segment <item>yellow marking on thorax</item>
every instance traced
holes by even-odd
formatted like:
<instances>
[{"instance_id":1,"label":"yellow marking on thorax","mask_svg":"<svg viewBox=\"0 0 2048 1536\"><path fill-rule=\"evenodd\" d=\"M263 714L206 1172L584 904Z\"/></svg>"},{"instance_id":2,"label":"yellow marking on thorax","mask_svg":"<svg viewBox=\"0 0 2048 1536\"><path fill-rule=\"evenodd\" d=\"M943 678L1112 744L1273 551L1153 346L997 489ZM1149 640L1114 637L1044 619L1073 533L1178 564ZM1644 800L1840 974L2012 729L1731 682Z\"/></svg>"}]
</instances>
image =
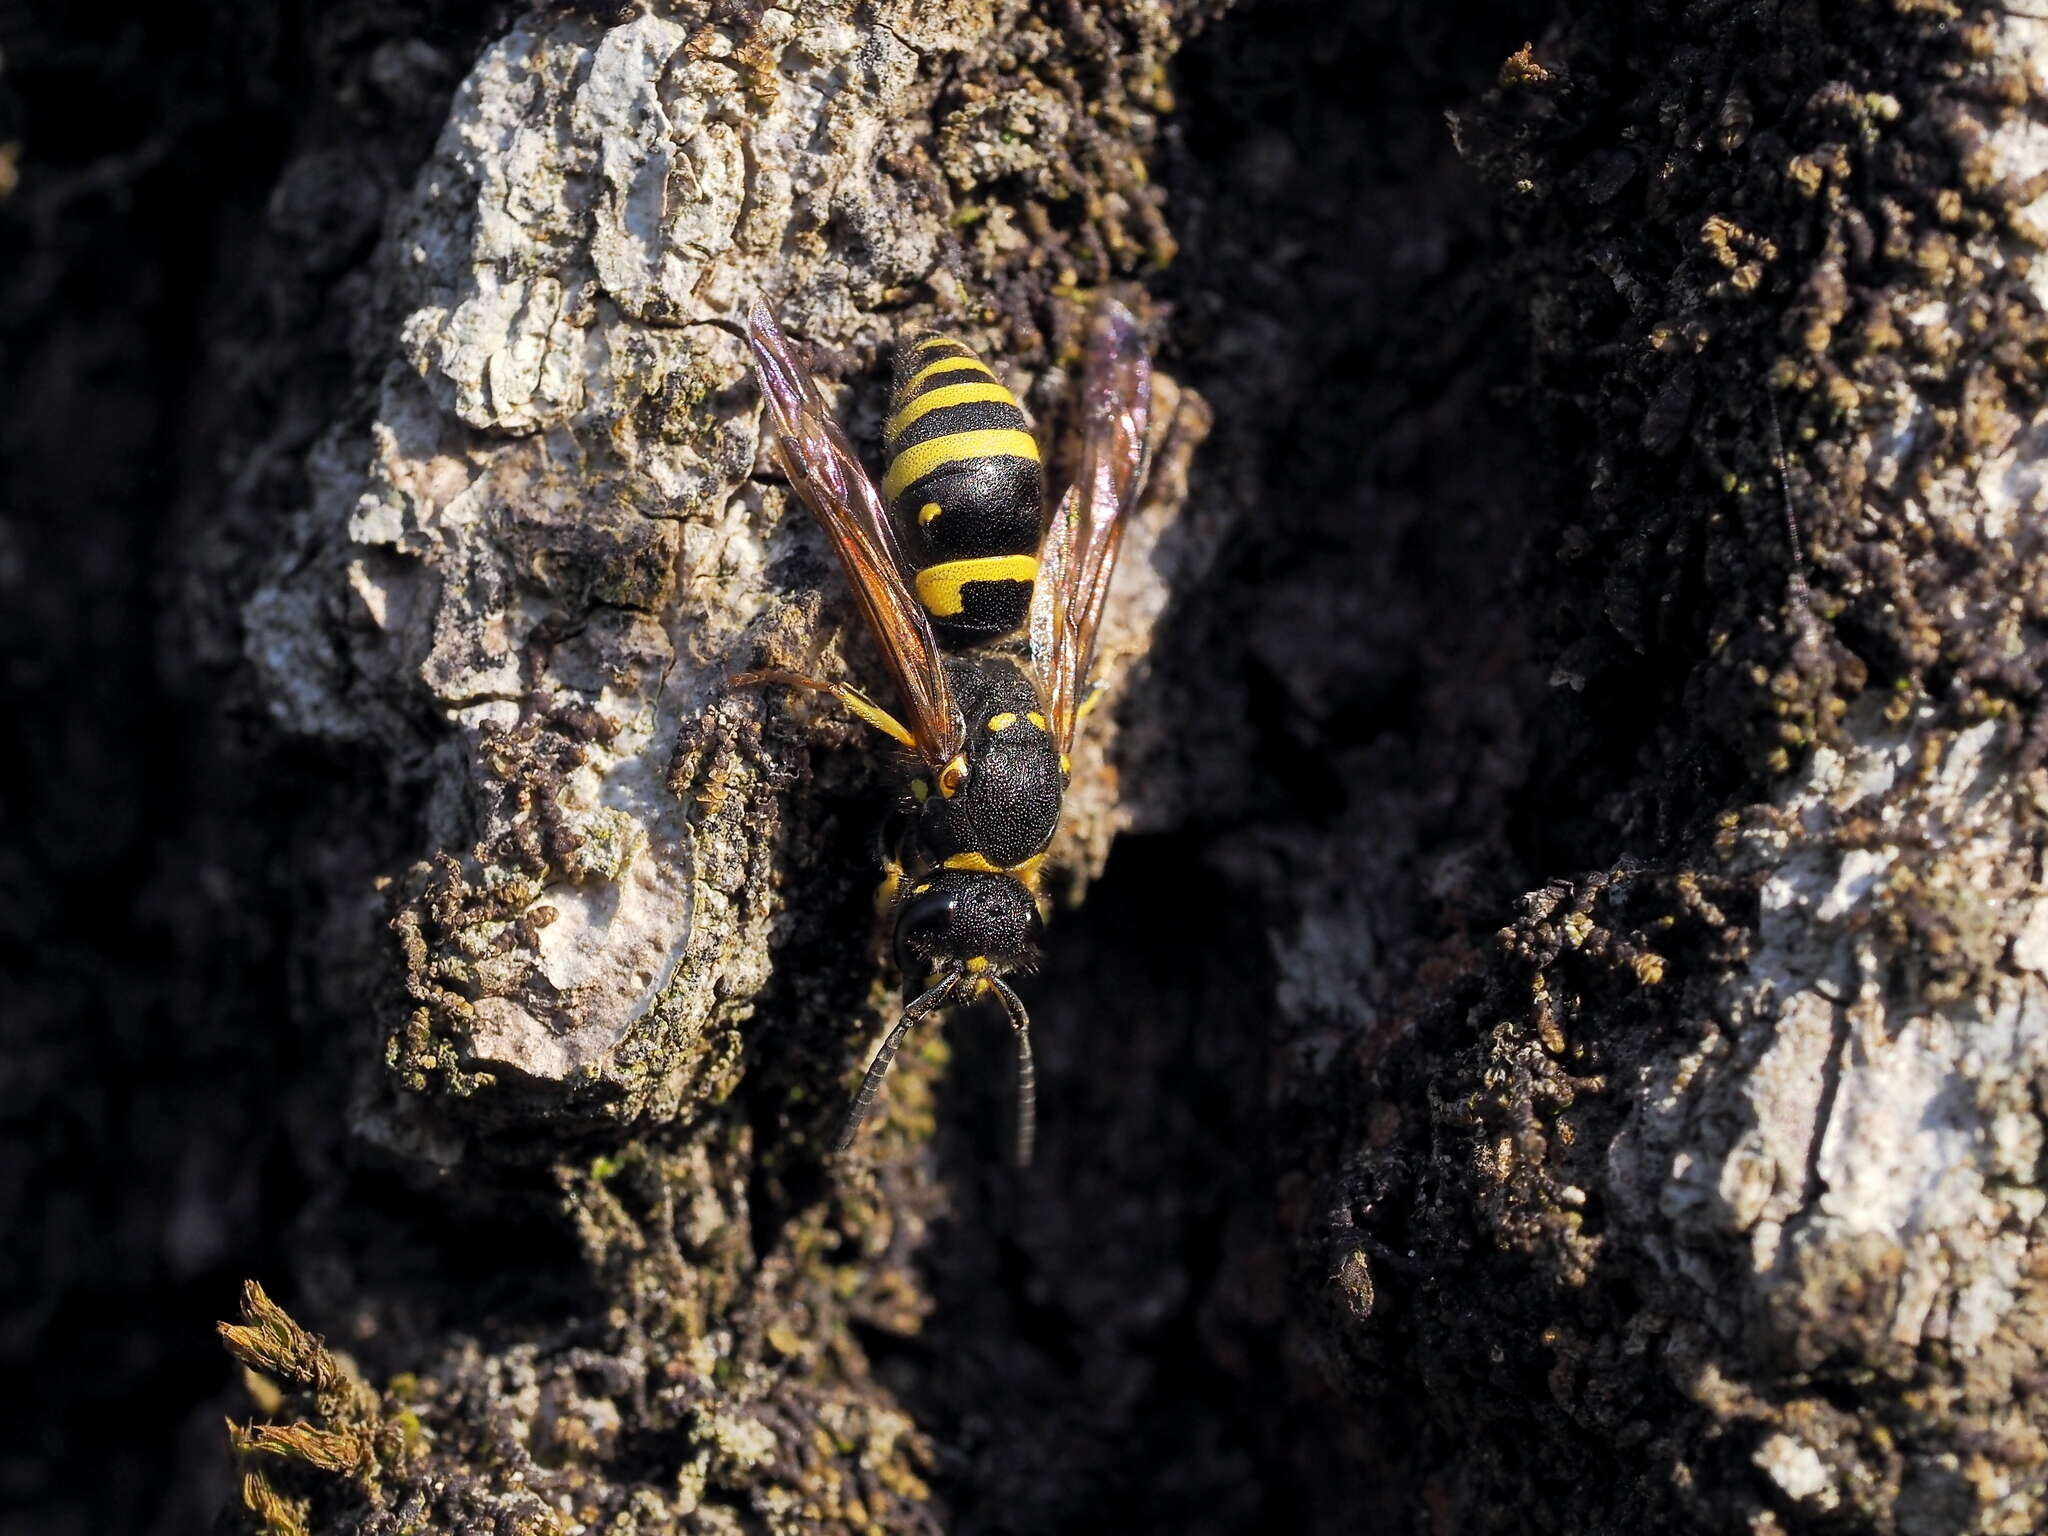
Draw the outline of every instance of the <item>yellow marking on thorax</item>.
<instances>
[{"instance_id":1,"label":"yellow marking on thorax","mask_svg":"<svg viewBox=\"0 0 2048 1536\"><path fill-rule=\"evenodd\" d=\"M990 717L987 723L987 729L992 732L1000 732L1007 729L1016 723L1018 716L1013 712L1004 711Z\"/></svg>"},{"instance_id":2,"label":"yellow marking on thorax","mask_svg":"<svg viewBox=\"0 0 2048 1536\"><path fill-rule=\"evenodd\" d=\"M917 389L926 379L947 372L975 372L990 380L996 377L989 368L976 359L964 356L949 356L928 364L910 376L901 387L899 394L906 394Z\"/></svg>"},{"instance_id":3,"label":"yellow marking on thorax","mask_svg":"<svg viewBox=\"0 0 2048 1536\"><path fill-rule=\"evenodd\" d=\"M1027 712L1026 718L1033 726L1042 731L1047 730L1047 721L1043 714L1035 710Z\"/></svg>"},{"instance_id":4,"label":"yellow marking on thorax","mask_svg":"<svg viewBox=\"0 0 2048 1536\"><path fill-rule=\"evenodd\" d=\"M970 958L966 963L966 968L970 973L979 974L988 971L990 963L986 956L976 956Z\"/></svg>"},{"instance_id":5,"label":"yellow marking on thorax","mask_svg":"<svg viewBox=\"0 0 2048 1536\"><path fill-rule=\"evenodd\" d=\"M953 855L942 861L942 869L991 874L1006 874L1017 880L1035 895L1043 867L1049 855L1045 852L1038 853L1014 866L1006 867L995 864L983 854L976 852L966 852Z\"/></svg>"},{"instance_id":6,"label":"yellow marking on thorax","mask_svg":"<svg viewBox=\"0 0 2048 1536\"><path fill-rule=\"evenodd\" d=\"M1036 557L1031 555L977 557L941 563L917 572L914 581L916 594L921 604L936 617L947 618L959 615L964 609L964 586L973 581L1018 581L1029 583L1035 580L1038 568Z\"/></svg>"},{"instance_id":7,"label":"yellow marking on thorax","mask_svg":"<svg viewBox=\"0 0 2048 1536\"><path fill-rule=\"evenodd\" d=\"M988 381L943 385L914 396L885 425L885 441L892 443L919 419L933 411L955 405L984 402L1016 404L1010 393L1000 382Z\"/></svg>"},{"instance_id":8,"label":"yellow marking on thorax","mask_svg":"<svg viewBox=\"0 0 2048 1536\"><path fill-rule=\"evenodd\" d=\"M917 515L920 526L928 525L932 521L941 515L944 510L940 504L935 502L928 502L921 507Z\"/></svg>"},{"instance_id":9,"label":"yellow marking on thorax","mask_svg":"<svg viewBox=\"0 0 2048 1536\"><path fill-rule=\"evenodd\" d=\"M895 456L888 469L883 486L883 500L893 502L906 488L945 465L993 457L1013 457L1038 462L1040 457L1037 444L1030 434L1016 429L979 429L950 434L910 446Z\"/></svg>"}]
</instances>

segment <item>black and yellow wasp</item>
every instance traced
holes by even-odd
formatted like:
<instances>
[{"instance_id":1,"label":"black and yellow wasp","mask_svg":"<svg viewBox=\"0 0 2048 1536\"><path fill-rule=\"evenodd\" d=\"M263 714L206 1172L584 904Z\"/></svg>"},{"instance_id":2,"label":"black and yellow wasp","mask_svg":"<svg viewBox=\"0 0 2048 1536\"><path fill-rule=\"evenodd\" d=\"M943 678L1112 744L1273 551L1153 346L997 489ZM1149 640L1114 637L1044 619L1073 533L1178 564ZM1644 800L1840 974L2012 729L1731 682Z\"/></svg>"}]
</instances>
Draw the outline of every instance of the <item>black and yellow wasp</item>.
<instances>
[{"instance_id":1,"label":"black and yellow wasp","mask_svg":"<svg viewBox=\"0 0 2048 1536\"><path fill-rule=\"evenodd\" d=\"M1040 871L1059 819L1076 724L1088 700L1090 669L1115 558L1145 471L1151 368L1132 315L1108 300L1093 313L1086 348L1078 474L1047 524L1039 448L1015 399L963 343L932 334L901 349L884 438L890 458L881 489L871 482L814 382L763 305L753 307L747 332L787 473L834 546L898 690L901 720L853 686L771 669L734 678L735 686L778 683L826 692L914 754L904 850L892 872L896 958L912 997L876 1054L844 1119L836 1149L850 1145L910 1027L950 1003L994 993L1014 1026L1018 1104L1015 1161L1029 1164L1035 1132L1035 1082L1027 1012L1005 976L1035 964L1042 934ZM1024 649L997 644L1024 627Z\"/></svg>"}]
</instances>

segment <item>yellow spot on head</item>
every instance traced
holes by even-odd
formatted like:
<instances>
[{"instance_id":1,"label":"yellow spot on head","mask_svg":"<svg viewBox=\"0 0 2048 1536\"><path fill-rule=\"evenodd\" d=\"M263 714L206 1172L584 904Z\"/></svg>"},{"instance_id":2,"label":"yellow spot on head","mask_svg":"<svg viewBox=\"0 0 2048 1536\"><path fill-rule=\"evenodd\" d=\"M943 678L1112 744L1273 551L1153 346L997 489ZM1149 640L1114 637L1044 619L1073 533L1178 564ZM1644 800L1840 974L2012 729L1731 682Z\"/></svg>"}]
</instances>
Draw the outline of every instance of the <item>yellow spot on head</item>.
<instances>
[{"instance_id":1,"label":"yellow spot on head","mask_svg":"<svg viewBox=\"0 0 2048 1536\"><path fill-rule=\"evenodd\" d=\"M966 967L969 972L978 974L986 972L991 964L986 956L976 956L970 958L966 963Z\"/></svg>"},{"instance_id":2,"label":"yellow spot on head","mask_svg":"<svg viewBox=\"0 0 2048 1536\"><path fill-rule=\"evenodd\" d=\"M1033 726L1042 731L1047 730L1047 721L1043 714L1037 711L1031 711L1027 713L1026 718Z\"/></svg>"},{"instance_id":3,"label":"yellow spot on head","mask_svg":"<svg viewBox=\"0 0 2048 1536\"><path fill-rule=\"evenodd\" d=\"M928 502L921 507L917 515L920 526L927 525L942 514L943 508L936 502Z\"/></svg>"},{"instance_id":4,"label":"yellow spot on head","mask_svg":"<svg viewBox=\"0 0 2048 1536\"><path fill-rule=\"evenodd\" d=\"M958 616L964 609L964 588L968 583L980 581L996 582L1013 581L1030 583L1036 580L1038 562L1032 554L976 557L946 562L928 567L916 573L914 584L918 600L934 617L947 618Z\"/></svg>"},{"instance_id":5,"label":"yellow spot on head","mask_svg":"<svg viewBox=\"0 0 2048 1536\"><path fill-rule=\"evenodd\" d=\"M950 856L943 861L944 869L983 873L1002 873L1002 868L991 861L984 855L976 852L966 852Z\"/></svg>"},{"instance_id":6,"label":"yellow spot on head","mask_svg":"<svg viewBox=\"0 0 2048 1536\"><path fill-rule=\"evenodd\" d=\"M999 733L1014 725L1019 717L1015 713L1005 711L988 718L987 728L990 732Z\"/></svg>"},{"instance_id":7,"label":"yellow spot on head","mask_svg":"<svg viewBox=\"0 0 2048 1536\"><path fill-rule=\"evenodd\" d=\"M964 754L957 754L943 766L938 779L938 789L941 796L947 799L953 798L967 778L967 762Z\"/></svg>"}]
</instances>

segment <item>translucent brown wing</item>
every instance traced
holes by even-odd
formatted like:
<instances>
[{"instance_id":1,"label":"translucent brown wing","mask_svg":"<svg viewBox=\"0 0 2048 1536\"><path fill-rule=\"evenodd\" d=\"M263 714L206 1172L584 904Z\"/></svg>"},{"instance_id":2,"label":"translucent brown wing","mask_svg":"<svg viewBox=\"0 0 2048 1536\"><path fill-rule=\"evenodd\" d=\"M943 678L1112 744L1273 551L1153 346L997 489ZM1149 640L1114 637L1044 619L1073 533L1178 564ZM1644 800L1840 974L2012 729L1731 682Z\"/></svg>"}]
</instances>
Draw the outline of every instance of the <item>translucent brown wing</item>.
<instances>
[{"instance_id":1,"label":"translucent brown wing","mask_svg":"<svg viewBox=\"0 0 2048 1536\"><path fill-rule=\"evenodd\" d=\"M920 752L936 768L958 752L965 737L931 626L903 576L904 565L894 527L877 491L806 369L798 360L766 307L757 303L749 314L748 335L761 385L775 422L779 456L790 479L828 535L888 665Z\"/></svg>"},{"instance_id":2,"label":"translucent brown wing","mask_svg":"<svg viewBox=\"0 0 2048 1536\"><path fill-rule=\"evenodd\" d=\"M1071 748L1076 720L1087 694L1099 626L1119 546L1144 476L1150 397L1150 364L1131 313L1113 300L1103 300L1091 321L1081 394L1082 448L1076 478L1053 516L1043 545L1028 627L1031 654L1044 688L1051 730L1062 754Z\"/></svg>"}]
</instances>

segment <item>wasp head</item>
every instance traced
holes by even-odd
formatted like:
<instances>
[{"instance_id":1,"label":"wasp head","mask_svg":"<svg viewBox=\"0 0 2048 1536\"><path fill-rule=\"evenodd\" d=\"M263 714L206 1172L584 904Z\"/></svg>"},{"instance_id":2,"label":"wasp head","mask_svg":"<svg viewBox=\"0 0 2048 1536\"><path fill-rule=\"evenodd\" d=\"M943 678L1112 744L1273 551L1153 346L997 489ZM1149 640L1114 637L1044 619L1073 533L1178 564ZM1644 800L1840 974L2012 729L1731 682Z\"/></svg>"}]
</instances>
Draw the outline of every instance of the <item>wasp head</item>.
<instances>
[{"instance_id":1,"label":"wasp head","mask_svg":"<svg viewBox=\"0 0 2048 1536\"><path fill-rule=\"evenodd\" d=\"M1036 959L1043 930L1034 899L1022 882L1007 873L943 869L910 887L898 908L895 931L899 963L906 978L921 978L936 972L986 971L998 975L1026 967Z\"/></svg>"}]
</instances>

